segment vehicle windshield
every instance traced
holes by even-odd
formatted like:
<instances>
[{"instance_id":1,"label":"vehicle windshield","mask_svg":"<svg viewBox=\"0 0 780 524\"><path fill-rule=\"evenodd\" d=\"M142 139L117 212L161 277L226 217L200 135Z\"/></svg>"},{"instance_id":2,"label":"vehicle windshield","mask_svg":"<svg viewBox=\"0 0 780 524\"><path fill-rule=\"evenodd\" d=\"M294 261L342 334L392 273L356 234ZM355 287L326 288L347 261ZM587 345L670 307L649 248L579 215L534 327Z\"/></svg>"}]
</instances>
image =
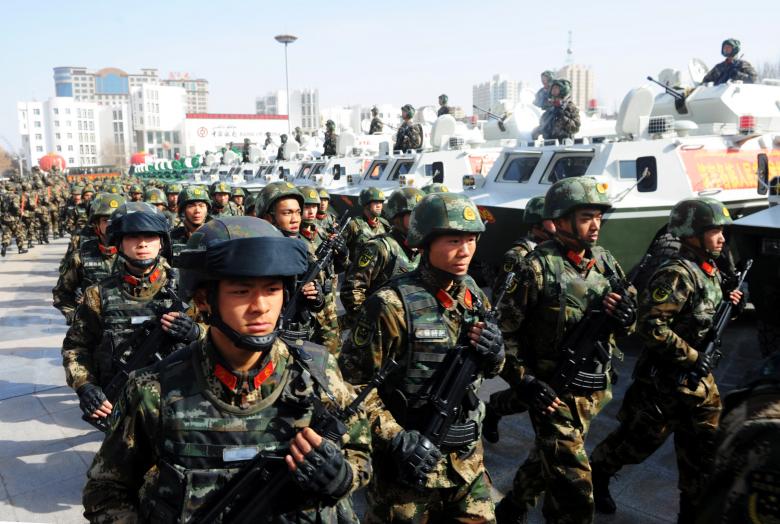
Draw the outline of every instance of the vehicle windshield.
<instances>
[{"instance_id":1,"label":"vehicle windshield","mask_svg":"<svg viewBox=\"0 0 780 524\"><path fill-rule=\"evenodd\" d=\"M540 155L533 155L529 156L523 156L512 158L499 176L499 181L508 182L524 183L529 180L540 159Z\"/></svg>"},{"instance_id":2,"label":"vehicle windshield","mask_svg":"<svg viewBox=\"0 0 780 524\"><path fill-rule=\"evenodd\" d=\"M398 180L399 175L408 174L412 167L414 162L410 160L408 161L398 161L394 167L391 175L389 180Z\"/></svg>"},{"instance_id":3,"label":"vehicle windshield","mask_svg":"<svg viewBox=\"0 0 780 524\"><path fill-rule=\"evenodd\" d=\"M387 161L373 161L366 173L366 179L377 180L380 178L383 171L387 164Z\"/></svg>"}]
</instances>

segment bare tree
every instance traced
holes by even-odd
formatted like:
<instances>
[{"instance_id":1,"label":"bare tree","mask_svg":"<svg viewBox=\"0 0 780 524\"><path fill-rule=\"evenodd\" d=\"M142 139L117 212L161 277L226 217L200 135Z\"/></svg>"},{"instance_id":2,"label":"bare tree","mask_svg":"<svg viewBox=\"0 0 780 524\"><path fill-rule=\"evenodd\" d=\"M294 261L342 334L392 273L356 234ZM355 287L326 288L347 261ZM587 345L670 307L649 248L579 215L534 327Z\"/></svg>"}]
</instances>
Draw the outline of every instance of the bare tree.
<instances>
[{"instance_id":1,"label":"bare tree","mask_svg":"<svg viewBox=\"0 0 780 524\"><path fill-rule=\"evenodd\" d=\"M780 79L780 58L776 62L765 62L757 67L758 78L769 78Z\"/></svg>"}]
</instances>

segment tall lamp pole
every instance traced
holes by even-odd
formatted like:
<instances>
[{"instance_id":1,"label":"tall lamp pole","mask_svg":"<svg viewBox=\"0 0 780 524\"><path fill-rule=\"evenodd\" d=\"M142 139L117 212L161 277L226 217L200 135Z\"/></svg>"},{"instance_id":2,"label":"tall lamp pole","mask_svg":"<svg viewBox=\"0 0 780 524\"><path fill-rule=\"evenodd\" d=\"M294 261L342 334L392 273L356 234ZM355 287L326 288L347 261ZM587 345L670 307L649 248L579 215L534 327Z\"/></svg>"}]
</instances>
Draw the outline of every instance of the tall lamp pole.
<instances>
[{"instance_id":1,"label":"tall lamp pole","mask_svg":"<svg viewBox=\"0 0 780 524\"><path fill-rule=\"evenodd\" d=\"M288 127L288 135L291 135L291 123L290 119L291 107L291 102L289 88L288 68L287 51L288 44L294 43L298 39L296 36L289 34L281 34L274 37L277 42L284 44L285 60L285 73L286 87L287 105Z\"/></svg>"}]
</instances>

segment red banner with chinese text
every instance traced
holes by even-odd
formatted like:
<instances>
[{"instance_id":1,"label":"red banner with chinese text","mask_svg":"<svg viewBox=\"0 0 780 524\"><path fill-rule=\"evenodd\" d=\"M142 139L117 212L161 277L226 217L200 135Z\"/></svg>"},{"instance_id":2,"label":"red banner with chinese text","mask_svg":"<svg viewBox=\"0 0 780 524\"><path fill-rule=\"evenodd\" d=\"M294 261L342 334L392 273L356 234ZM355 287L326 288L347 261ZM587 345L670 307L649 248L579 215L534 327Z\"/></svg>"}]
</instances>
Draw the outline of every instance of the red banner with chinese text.
<instances>
[{"instance_id":1,"label":"red banner with chinese text","mask_svg":"<svg viewBox=\"0 0 780 524\"><path fill-rule=\"evenodd\" d=\"M690 150L680 149L679 152L692 186L693 191L700 191L719 188L724 190L757 188L757 155L762 152L768 155L770 169L770 178L775 174L780 173L780 151L758 150L747 151L709 150L704 149Z\"/></svg>"}]
</instances>

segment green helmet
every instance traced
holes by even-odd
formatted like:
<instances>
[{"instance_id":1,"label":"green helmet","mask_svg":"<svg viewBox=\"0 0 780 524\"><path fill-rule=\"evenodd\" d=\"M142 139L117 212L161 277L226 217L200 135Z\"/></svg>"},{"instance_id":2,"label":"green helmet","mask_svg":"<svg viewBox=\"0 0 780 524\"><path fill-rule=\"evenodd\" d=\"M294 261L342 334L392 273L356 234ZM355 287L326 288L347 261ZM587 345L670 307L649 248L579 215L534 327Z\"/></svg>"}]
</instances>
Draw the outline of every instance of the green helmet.
<instances>
[{"instance_id":1,"label":"green helmet","mask_svg":"<svg viewBox=\"0 0 780 524\"><path fill-rule=\"evenodd\" d=\"M148 203L153 205L160 204L167 205L166 195L161 189L157 188L151 188L146 191L144 195L144 200Z\"/></svg>"},{"instance_id":2,"label":"green helmet","mask_svg":"<svg viewBox=\"0 0 780 524\"><path fill-rule=\"evenodd\" d=\"M212 197L218 193L224 193L231 194L232 190L230 185L227 182L221 181L215 182L211 185L210 189Z\"/></svg>"},{"instance_id":3,"label":"green helmet","mask_svg":"<svg viewBox=\"0 0 780 524\"><path fill-rule=\"evenodd\" d=\"M554 75L553 71L549 70L546 70L541 73L542 78L543 77L546 77L551 83L554 79Z\"/></svg>"},{"instance_id":4,"label":"green helmet","mask_svg":"<svg viewBox=\"0 0 780 524\"><path fill-rule=\"evenodd\" d=\"M444 193L448 193L449 191L448 187L442 183L433 183L425 186L421 188L421 191L426 194L437 193L441 192Z\"/></svg>"},{"instance_id":5,"label":"green helmet","mask_svg":"<svg viewBox=\"0 0 780 524\"><path fill-rule=\"evenodd\" d=\"M122 187L118 184L109 184L104 187L104 192L113 194L118 195L123 193L124 192Z\"/></svg>"},{"instance_id":6,"label":"green helmet","mask_svg":"<svg viewBox=\"0 0 780 524\"><path fill-rule=\"evenodd\" d=\"M570 95L571 91L571 84L569 80L563 79L556 79L551 82L550 89L550 96L556 98L552 93L553 87L557 86L559 89L559 94L557 98L565 99Z\"/></svg>"},{"instance_id":7,"label":"green helmet","mask_svg":"<svg viewBox=\"0 0 780 524\"><path fill-rule=\"evenodd\" d=\"M190 185L185 187L179 192L177 200L178 210L178 214L181 215L184 213L187 204L194 202L205 202L210 209L211 205L211 201L208 190L205 187L196 185Z\"/></svg>"},{"instance_id":8,"label":"green helmet","mask_svg":"<svg viewBox=\"0 0 780 524\"><path fill-rule=\"evenodd\" d=\"M329 120L326 121L326 128L330 130L335 129L335 123L334 121L329 119Z\"/></svg>"},{"instance_id":9,"label":"green helmet","mask_svg":"<svg viewBox=\"0 0 780 524\"><path fill-rule=\"evenodd\" d=\"M604 212L612 208L608 194L608 185L599 183L595 179L588 177L575 177L558 181L547 191L544 204L544 218L554 219L566 216L577 208L585 207L599 209Z\"/></svg>"},{"instance_id":10,"label":"green helmet","mask_svg":"<svg viewBox=\"0 0 780 524\"><path fill-rule=\"evenodd\" d=\"M128 193L131 194L135 193L139 193L143 194L143 189L141 185L137 184L134 184L130 186Z\"/></svg>"},{"instance_id":11,"label":"green helmet","mask_svg":"<svg viewBox=\"0 0 780 524\"><path fill-rule=\"evenodd\" d=\"M721 48L721 52L722 56L727 57L734 57L738 54L741 49L741 43L739 40L732 38L728 38L722 42ZM732 45L732 51L729 55L723 51L723 47L726 45Z\"/></svg>"},{"instance_id":12,"label":"green helmet","mask_svg":"<svg viewBox=\"0 0 780 524\"><path fill-rule=\"evenodd\" d=\"M28 182L24 182L23 184L22 182L22 190L27 191L32 191L32 184Z\"/></svg>"},{"instance_id":13,"label":"green helmet","mask_svg":"<svg viewBox=\"0 0 780 524\"><path fill-rule=\"evenodd\" d=\"M415 108L411 104L407 104L401 107L402 116L404 119L408 118L410 119L414 117L415 112Z\"/></svg>"},{"instance_id":14,"label":"green helmet","mask_svg":"<svg viewBox=\"0 0 780 524\"><path fill-rule=\"evenodd\" d=\"M411 214L410 227L407 236L407 242L410 247L423 247L434 235L451 232L458 232L479 234L484 232L485 228L476 205L465 195L452 193L435 193L426 196L418 203Z\"/></svg>"},{"instance_id":15,"label":"green helmet","mask_svg":"<svg viewBox=\"0 0 780 524\"><path fill-rule=\"evenodd\" d=\"M365 189L361 190L359 197L359 202L361 206L365 206L375 201L384 202L385 198L384 192L375 187L370 187Z\"/></svg>"},{"instance_id":16,"label":"green helmet","mask_svg":"<svg viewBox=\"0 0 780 524\"><path fill-rule=\"evenodd\" d=\"M257 217L262 217L267 214L271 214L274 203L279 199L289 197L296 198L299 202L302 210L304 203L304 199L303 195L293 184L283 181L277 181L269 184L262 188L257 197L255 207Z\"/></svg>"},{"instance_id":17,"label":"green helmet","mask_svg":"<svg viewBox=\"0 0 780 524\"><path fill-rule=\"evenodd\" d=\"M320 200L330 200L331 198L327 190L323 188L319 189L319 194Z\"/></svg>"},{"instance_id":18,"label":"green helmet","mask_svg":"<svg viewBox=\"0 0 780 524\"><path fill-rule=\"evenodd\" d=\"M705 197L685 199L679 202L672 208L667 231L678 238L697 236L712 228L721 227L733 224L728 210L721 202L713 198Z\"/></svg>"},{"instance_id":19,"label":"green helmet","mask_svg":"<svg viewBox=\"0 0 780 524\"><path fill-rule=\"evenodd\" d=\"M81 195L83 193L84 189L83 187L76 185L74 185L71 189L70 194L73 196L77 195Z\"/></svg>"},{"instance_id":20,"label":"green helmet","mask_svg":"<svg viewBox=\"0 0 780 524\"><path fill-rule=\"evenodd\" d=\"M194 232L176 260L176 266L180 268L180 280L184 300L190 300L197 289L220 280L235 278L252 278L275 277L283 280L287 296L293 296L297 275L305 273L308 268L308 253L306 243L299 239L287 238L277 229L267 222L250 217L238 216L234 217L219 217L204 225ZM242 334L224 322L216 305L211 303L212 312L205 321L216 327L236 346L248 351L264 353L270 350L276 338L277 330L265 336ZM213 294L209 293L209 301L214 300Z\"/></svg>"},{"instance_id":21,"label":"green helmet","mask_svg":"<svg viewBox=\"0 0 780 524\"><path fill-rule=\"evenodd\" d=\"M529 225L536 225L541 223L544 218L544 210L545 196L538 196L529 199L524 210L523 217L523 223Z\"/></svg>"},{"instance_id":22,"label":"green helmet","mask_svg":"<svg viewBox=\"0 0 780 524\"><path fill-rule=\"evenodd\" d=\"M170 183L165 186L165 193L166 195L173 194L177 194L181 192L183 188L182 184L178 183Z\"/></svg>"},{"instance_id":23,"label":"green helmet","mask_svg":"<svg viewBox=\"0 0 780 524\"><path fill-rule=\"evenodd\" d=\"M245 198L244 203L245 213L251 217L255 212L255 206L256 202L257 194L249 192Z\"/></svg>"},{"instance_id":24,"label":"green helmet","mask_svg":"<svg viewBox=\"0 0 780 524\"><path fill-rule=\"evenodd\" d=\"M383 209L384 214L389 220L393 220L397 215L404 213L410 213L423 198L425 195L421 190L410 187L401 188L393 192L388 199L386 204Z\"/></svg>"},{"instance_id":25,"label":"green helmet","mask_svg":"<svg viewBox=\"0 0 780 524\"><path fill-rule=\"evenodd\" d=\"M375 116L377 115L379 111L377 107L375 106L373 106L370 111L371 111L371 114Z\"/></svg>"},{"instance_id":26,"label":"green helmet","mask_svg":"<svg viewBox=\"0 0 780 524\"><path fill-rule=\"evenodd\" d=\"M125 203L125 198L121 195L110 193L100 193L91 200L89 211L89 221L92 221L97 218L104 216L111 216L121 205Z\"/></svg>"},{"instance_id":27,"label":"green helmet","mask_svg":"<svg viewBox=\"0 0 780 524\"><path fill-rule=\"evenodd\" d=\"M303 194L304 200L304 205L320 205L320 198L319 193L315 187L311 186L301 186L297 189Z\"/></svg>"},{"instance_id":28,"label":"green helmet","mask_svg":"<svg viewBox=\"0 0 780 524\"><path fill-rule=\"evenodd\" d=\"M93 185L91 184L86 184L82 192L82 196L86 193L95 193L95 189Z\"/></svg>"},{"instance_id":29,"label":"green helmet","mask_svg":"<svg viewBox=\"0 0 780 524\"><path fill-rule=\"evenodd\" d=\"M231 197L242 196L242 197L246 197L246 193L244 189L240 187L234 187L231 194Z\"/></svg>"},{"instance_id":30,"label":"green helmet","mask_svg":"<svg viewBox=\"0 0 780 524\"><path fill-rule=\"evenodd\" d=\"M438 100L440 105L443 105L447 104L448 100L448 95L444 94L440 94L442 95L439 95Z\"/></svg>"}]
</instances>

